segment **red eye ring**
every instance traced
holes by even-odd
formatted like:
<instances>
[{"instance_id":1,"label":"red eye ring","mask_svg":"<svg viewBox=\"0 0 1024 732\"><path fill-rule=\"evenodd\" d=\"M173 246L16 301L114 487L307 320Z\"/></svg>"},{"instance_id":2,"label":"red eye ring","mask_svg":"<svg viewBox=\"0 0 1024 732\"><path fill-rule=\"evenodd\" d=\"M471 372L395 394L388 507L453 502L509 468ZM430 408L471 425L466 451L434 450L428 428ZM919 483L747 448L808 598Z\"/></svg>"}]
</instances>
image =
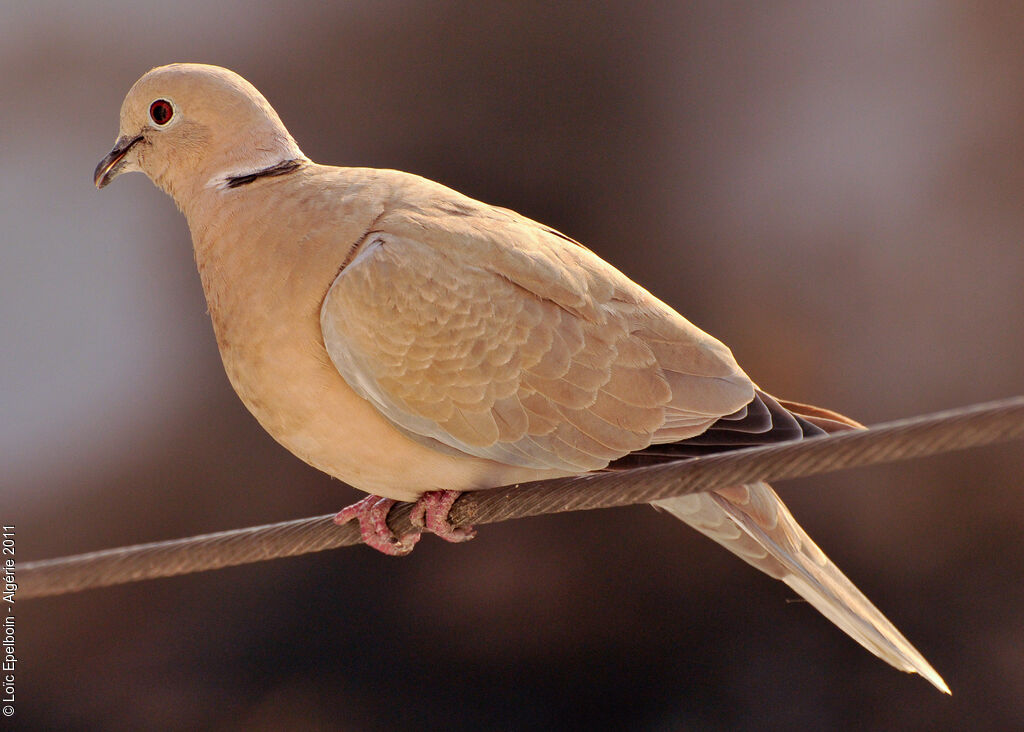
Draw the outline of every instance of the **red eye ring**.
<instances>
[{"instance_id":1,"label":"red eye ring","mask_svg":"<svg viewBox=\"0 0 1024 732\"><path fill-rule=\"evenodd\" d=\"M173 115L174 111L173 107L170 102L164 99L157 99L150 105L149 114L151 119L157 126L164 126L170 121Z\"/></svg>"}]
</instances>

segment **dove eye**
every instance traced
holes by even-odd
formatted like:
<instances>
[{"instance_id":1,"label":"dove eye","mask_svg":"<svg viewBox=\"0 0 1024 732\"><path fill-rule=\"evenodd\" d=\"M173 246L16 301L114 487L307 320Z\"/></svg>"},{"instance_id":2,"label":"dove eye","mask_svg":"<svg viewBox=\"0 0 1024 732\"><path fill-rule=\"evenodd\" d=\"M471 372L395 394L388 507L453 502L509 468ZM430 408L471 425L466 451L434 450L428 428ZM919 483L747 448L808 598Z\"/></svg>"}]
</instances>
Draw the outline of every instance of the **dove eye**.
<instances>
[{"instance_id":1,"label":"dove eye","mask_svg":"<svg viewBox=\"0 0 1024 732\"><path fill-rule=\"evenodd\" d=\"M149 111L150 117L155 124L159 126L166 125L172 118L174 111L170 102L163 99L158 99L151 104Z\"/></svg>"}]
</instances>

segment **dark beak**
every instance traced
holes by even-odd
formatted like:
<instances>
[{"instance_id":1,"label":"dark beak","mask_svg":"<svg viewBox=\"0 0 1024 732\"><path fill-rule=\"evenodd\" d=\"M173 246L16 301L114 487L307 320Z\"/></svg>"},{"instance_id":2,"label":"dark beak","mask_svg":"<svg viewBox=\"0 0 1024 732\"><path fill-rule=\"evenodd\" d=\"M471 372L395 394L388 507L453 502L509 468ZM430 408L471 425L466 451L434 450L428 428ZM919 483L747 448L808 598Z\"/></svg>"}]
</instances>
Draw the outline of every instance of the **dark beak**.
<instances>
[{"instance_id":1,"label":"dark beak","mask_svg":"<svg viewBox=\"0 0 1024 732\"><path fill-rule=\"evenodd\" d=\"M120 138L108 155L101 160L94 171L94 183L97 189L101 189L110 183L119 174L122 167L124 158L134 145L144 138L140 135L132 139Z\"/></svg>"}]
</instances>

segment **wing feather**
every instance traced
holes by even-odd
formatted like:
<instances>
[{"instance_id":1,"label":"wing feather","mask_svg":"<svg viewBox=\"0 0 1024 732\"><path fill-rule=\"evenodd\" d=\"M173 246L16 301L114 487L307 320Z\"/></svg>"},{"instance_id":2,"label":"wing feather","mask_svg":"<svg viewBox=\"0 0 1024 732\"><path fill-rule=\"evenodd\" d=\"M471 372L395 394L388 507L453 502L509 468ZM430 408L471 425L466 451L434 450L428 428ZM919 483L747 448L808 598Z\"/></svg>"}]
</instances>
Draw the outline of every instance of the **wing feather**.
<instances>
[{"instance_id":1,"label":"wing feather","mask_svg":"<svg viewBox=\"0 0 1024 732\"><path fill-rule=\"evenodd\" d=\"M331 360L349 384L408 435L460 452L522 466L580 472L604 468L609 462L656 442L698 434L719 418L740 411L753 398L753 386L723 346L578 244L529 220L461 197L438 186L445 194L440 199L424 198L382 217L327 292L320 315L324 342Z\"/></svg>"}]
</instances>

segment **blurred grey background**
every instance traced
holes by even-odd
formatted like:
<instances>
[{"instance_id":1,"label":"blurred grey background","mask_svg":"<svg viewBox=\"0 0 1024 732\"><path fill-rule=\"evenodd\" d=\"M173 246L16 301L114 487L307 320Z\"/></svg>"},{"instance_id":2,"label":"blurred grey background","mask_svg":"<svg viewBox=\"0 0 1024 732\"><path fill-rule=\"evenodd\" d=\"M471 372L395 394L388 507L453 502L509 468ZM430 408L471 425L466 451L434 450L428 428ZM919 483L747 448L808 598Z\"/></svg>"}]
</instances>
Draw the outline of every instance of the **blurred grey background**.
<instances>
[{"instance_id":1,"label":"blurred grey background","mask_svg":"<svg viewBox=\"0 0 1024 732\"><path fill-rule=\"evenodd\" d=\"M228 65L262 89L308 155L321 163L403 168L554 226L579 239L728 344L754 380L779 396L830 406L870 424L1024 392L1024 8L1018 4L935 2L798 3L270 2L257 5L209 0L79 2L6 3L0 17L0 474L4 523L16 525L20 561L327 513L359 498L359 493L303 465L266 436L233 395L219 363L183 217L142 175L124 176L100 195L90 175L115 138L120 100L149 67L178 60ZM360 548L18 604L17 718L25 729L794 729L1006 729L1024 726L1024 451L1020 443L778 485L806 529L937 667L955 692L951 699L877 661L777 584L682 525L643 507L488 525L465 547L426 538L411 557L397 561Z\"/></svg>"}]
</instances>

